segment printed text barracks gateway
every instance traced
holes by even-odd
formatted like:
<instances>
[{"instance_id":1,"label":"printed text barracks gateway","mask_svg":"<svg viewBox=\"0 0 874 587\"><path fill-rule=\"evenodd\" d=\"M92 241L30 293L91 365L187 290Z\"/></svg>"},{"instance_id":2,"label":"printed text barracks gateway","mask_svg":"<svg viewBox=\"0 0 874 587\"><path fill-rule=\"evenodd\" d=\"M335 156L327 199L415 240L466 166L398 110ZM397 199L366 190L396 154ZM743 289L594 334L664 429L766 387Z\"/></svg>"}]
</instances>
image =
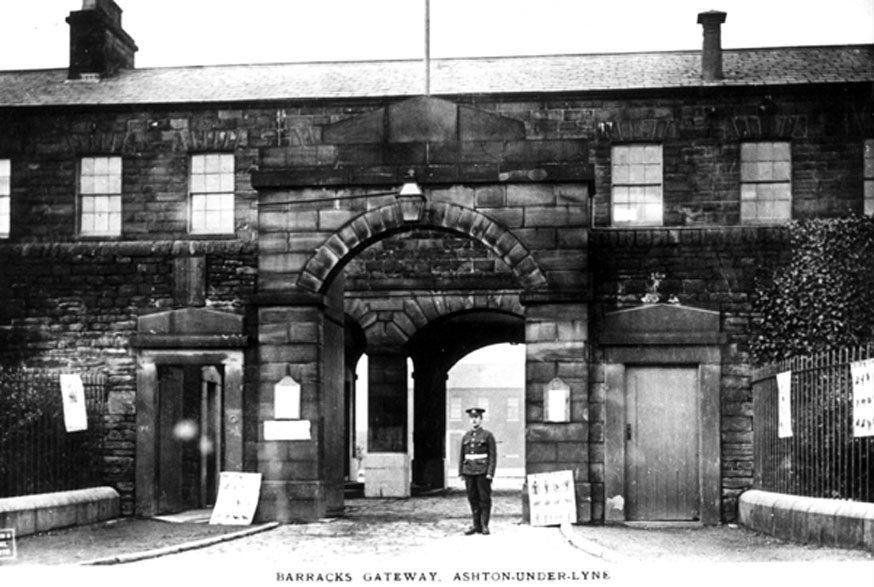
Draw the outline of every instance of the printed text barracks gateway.
<instances>
[{"instance_id":1,"label":"printed text barracks gateway","mask_svg":"<svg viewBox=\"0 0 874 587\"><path fill-rule=\"evenodd\" d=\"M68 69L0 72L0 330L3 360L75 372L103 372L109 377L101 478L120 491L125 514L149 515L208 505L214 499L217 471L262 472L259 520L312 520L340 510L354 448L354 367L363 352L369 355L368 454L377 454L365 477L387 495L408 495L410 483L440 488L445 484L446 372L460 357L487 344L525 343L525 472L574 471L579 523L624 520L699 520L708 525L736 519L736 498L752 481L748 324L754 273L785 260L785 224L793 219L874 212L874 46L842 46L723 50L719 41L725 13L702 12L703 51L432 60L429 96L420 60L135 69L136 42L122 29L121 9L111 0L88 0L71 15ZM177 417L194 419L213 450L200 454L170 434ZM277 415L273 393L287 376L300 385L299 418ZM548 388L569 389L565 406L549 406ZM414 368L414 399L407 405L407 357Z\"/></svg>"}]
</instances>

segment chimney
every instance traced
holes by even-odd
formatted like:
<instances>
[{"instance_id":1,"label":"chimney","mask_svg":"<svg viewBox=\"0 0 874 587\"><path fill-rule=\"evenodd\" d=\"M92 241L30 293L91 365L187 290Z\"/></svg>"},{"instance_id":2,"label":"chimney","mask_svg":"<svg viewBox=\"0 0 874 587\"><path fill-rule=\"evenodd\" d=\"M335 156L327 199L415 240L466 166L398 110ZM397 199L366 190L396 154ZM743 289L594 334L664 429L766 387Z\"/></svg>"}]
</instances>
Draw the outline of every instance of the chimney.
<instances>
[{"instance_id":1,"label":"chimney","mask_svg":"<svg viewBox=\"0 0 874 587\"><path fill-rule=\"evenodd\" d=\"M722 62L721 33L720 29L726 18L726 12L712 10L705 12L699 13L697 22L703 26L703 35L702 66L701 73L703 81L713 81L723 79Z\"/></svg>"},{"instance_id":2,"label":"chimney","mask_svg":"<svg viewBox=\"0 0 874 587\"><path fill-rule=\"evenodd\" d=\"M119 70L134 67L134 54L138 49L133 40L121 27L121 8L112 0L83 0L82 10L71 12L66 20L70 27L70 57L68 79L81 79L85 73L102 77L111 76Z\"/></svg>"}]
</instances>

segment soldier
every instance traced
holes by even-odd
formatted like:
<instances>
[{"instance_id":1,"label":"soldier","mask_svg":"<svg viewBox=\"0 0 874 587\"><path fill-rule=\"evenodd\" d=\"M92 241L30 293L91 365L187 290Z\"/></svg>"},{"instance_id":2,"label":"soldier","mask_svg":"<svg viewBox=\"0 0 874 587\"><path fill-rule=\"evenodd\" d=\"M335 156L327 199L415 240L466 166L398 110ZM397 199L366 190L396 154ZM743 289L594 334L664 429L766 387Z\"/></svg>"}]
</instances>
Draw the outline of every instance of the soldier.
<instances>
[{"instance_id":1,"label":"soldier","mask_svg":"<svg viewBox=\"0 0 874 587\"><path fill-rule=\"evenodd\" d=\"M495 438L491 432L482 428L482 416L485 410L481 408L471 408L466 410L470 417L472 428L462 438L459 462L459 475L464 479L473 519L473 525L465 531L465 535L471 535L475 533L489 534L489 523L491 507L491 484L495 471L497 459Z\"/></svg>"}]
</instances>

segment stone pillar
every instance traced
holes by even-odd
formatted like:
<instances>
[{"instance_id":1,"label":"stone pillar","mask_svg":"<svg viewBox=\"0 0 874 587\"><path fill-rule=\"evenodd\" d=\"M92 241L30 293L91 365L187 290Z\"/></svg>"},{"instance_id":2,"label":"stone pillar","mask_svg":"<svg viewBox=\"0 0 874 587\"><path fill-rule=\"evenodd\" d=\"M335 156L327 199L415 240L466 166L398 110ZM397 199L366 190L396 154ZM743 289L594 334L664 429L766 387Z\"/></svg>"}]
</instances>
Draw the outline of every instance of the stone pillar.
<instances>
[{"instance_id":1,"label":"stone pillar","mask_svg":"<svg viewBox=\"0 0 874 587\"><path fill-rule=\"evenodd\" d=\"M263 476L257 520L286 522L315 520L341 508L343 503L343 468L345 444L342 433L343 427L343 336L342 315L332 311L332 296L324 297L313 294L294 294L287 296L269 296L262 300L258 313L260 376L258 420L259 424L257 458L259 471ZM275 384L288 374L301 384L301 418L298 431L310 431L292 439L264 440L264 423L274 419L273 393Z\"/></svg>"},{"instance_id":2,"label":"stone pillar","mask_svg":"<svg viewBox=\"0 0 874 587\"><path fill-rule=\"evenodd\" d=\"M447 372L430 362L422 360L415 362L414 381L414 445L413 478L414 483L434 488L442 488L445 482L444 475L444 446L446 434L445 424L446 418L446 386Z\"/></svg>"},{"instance_id":3,"label":"stone pillar","mask_svg":"<svg viewBox=\"0 0 874 587\"><path fill-rule=\"evenodd\" d=\"M576 488L578 523L591 521L591 485L589 477L589 454L588 371L589 365L588 332L588 306L583 303L561 303L547 299L527 302L526 315L526 470L528 474L566 470L573 471ZM570 387L570 403L569 422L548 422L544 396L547 387L556 377Z\"/></svg>"},{"instance_id":4,"label":"stone pillar","mask_svg":"<svg viewBox=\"0 0 874 587\"><path fill-rule=\"evenodd\" d=\"M408 497L410 493L410 482L409 459L407 451L407 378L406 356L397 349L378 349L369 352L368 393L368 449L365 461L365 495L369 497Z\"/></svg>"}]
</instances>

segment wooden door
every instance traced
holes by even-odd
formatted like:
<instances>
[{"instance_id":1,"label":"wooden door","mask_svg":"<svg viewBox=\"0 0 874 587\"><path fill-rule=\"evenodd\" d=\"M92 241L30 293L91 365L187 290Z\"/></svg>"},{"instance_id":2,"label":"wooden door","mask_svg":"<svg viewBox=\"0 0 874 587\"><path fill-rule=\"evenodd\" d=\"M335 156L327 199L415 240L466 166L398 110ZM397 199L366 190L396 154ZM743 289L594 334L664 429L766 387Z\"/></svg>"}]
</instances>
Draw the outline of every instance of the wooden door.
<instances>
[{"instance_id":1,"label":"wooden door","mask_svg":"<svg viewBox=\"0 0 874 587\"><path fill-rule=\"evenodd\" d=\"M183 455L182 444L175 436L174 428L183 417L184 371L182 367L168 366L159 369L158 393L158 423L157 458L158 464L157 481L158 493L157 514L177 513L183 510Z\"/></svg>"},{"instance_id":2,"label":"wooden door","mask_svg":"<svg viewBox=\"0 0 874 587\"><path fill-rule=\"evenodd\" d=\"M626 371L626 520L686 521L699 519L700 501L699 472L699 421L697 368L671 367L629 367Z\"/></svg>"}]
</instances>

